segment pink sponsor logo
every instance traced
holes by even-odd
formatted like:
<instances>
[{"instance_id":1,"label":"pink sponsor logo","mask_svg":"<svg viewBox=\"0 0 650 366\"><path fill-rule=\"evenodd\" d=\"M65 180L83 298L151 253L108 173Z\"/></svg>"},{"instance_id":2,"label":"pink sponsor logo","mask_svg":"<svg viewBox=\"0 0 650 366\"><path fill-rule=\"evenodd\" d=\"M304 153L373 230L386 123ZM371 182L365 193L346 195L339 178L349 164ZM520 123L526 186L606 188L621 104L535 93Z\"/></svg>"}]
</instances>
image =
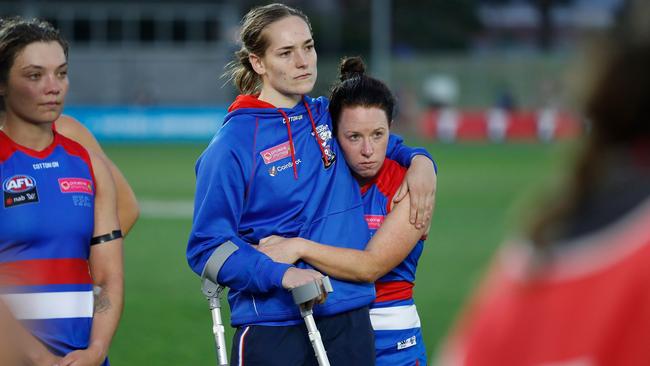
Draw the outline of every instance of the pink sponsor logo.
<instances>
[{"instance_id":1,"label":"pink sponsor logo","mask_svg":"<svg viewBox=\"0 0 650 366\"><path fill-rule=\"evenodd\" d=\"M80 193L93 194L92 181L87 179L79 178L59 178L58 180L61 192L64 193Z\"/></svg>"},{"instance_id":2,"label":"pink sponsor logo","mask_svg":"<svg viewBox=\"0 0 650 366\"><path fill-rule=\"evenodd\" d=\"M281 144L277 145L265 150L260 153L263 159L265 164L269 164L290 156L291 150L289 142L288 141Z\"/></svg>"},{"instance_id":3,"label":"pink sponsor logo","mask_svg":"<svg viewBox=\"0 0 650 366\"><path fill-rule=\"evenodd\" d=\"M369 229L374 230L379 229L379 228L382 224L384 220L385 216L381 215L365 215L365 219L367 223Z\"/></svg>"}]
</instances>

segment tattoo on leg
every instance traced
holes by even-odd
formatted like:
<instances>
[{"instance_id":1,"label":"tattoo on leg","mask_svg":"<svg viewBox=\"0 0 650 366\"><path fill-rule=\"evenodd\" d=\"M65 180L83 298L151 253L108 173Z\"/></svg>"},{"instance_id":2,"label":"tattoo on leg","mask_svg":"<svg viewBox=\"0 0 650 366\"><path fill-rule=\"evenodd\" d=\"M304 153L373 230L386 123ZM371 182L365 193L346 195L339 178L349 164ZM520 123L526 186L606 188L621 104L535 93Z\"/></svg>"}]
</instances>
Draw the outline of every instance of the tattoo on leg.
<instances>
[{"instance_id":1,"label":"tattoo on leg","mask_svg":"<svg viewBox=\"0 0 650 366\"><path fill-rule=\"evenodd\" d=\"M108 311L111 307L111 303L109 298L100 286L93 286L94 308L94 314L102 313Z\"/></svg>"}]
</instances>

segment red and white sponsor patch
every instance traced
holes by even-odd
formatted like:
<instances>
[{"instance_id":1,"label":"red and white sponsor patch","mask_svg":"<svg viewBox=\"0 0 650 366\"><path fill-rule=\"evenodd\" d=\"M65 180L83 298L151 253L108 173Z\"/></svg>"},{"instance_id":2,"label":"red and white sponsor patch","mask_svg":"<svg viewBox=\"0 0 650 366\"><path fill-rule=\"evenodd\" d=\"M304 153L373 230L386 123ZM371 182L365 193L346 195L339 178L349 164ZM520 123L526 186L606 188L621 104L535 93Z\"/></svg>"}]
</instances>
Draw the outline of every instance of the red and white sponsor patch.
<instances>
[{"instance_id":1,"label":"red and white sponsor patch","mask_svg":"<svg viewBox=\"0 0 650 366\"><path fill-rule=\"evenodd\" d=\"M265 164L269 164L290 156L291 152L291 148L288 140L287 142L280 144L272 147L261 152L260 153L263 159Z\"/></svg>"},{"instance_id":2,"label":"red and white sponsor patch","mask_svg":"<svg viewBox=\"0 0 650 366\"><path fill-rule=\"evenodd\" d=\"M64 193L80 193L93 194L92 181L87 179L79 178L59 178L58 180L61 192Z\"/></svg>"},{"instance_id":3,"label":"red and white sponsor patch","mask_svg":"<svg viewBox=\"0 0 650 366\"><path fill-rule=\"evenodd\" d=\"M382 224L384 220L385 216L381 215L365 215L365 219L367 223L369 229L379 229L379 228Z\"/></svg>"}]
</instances>

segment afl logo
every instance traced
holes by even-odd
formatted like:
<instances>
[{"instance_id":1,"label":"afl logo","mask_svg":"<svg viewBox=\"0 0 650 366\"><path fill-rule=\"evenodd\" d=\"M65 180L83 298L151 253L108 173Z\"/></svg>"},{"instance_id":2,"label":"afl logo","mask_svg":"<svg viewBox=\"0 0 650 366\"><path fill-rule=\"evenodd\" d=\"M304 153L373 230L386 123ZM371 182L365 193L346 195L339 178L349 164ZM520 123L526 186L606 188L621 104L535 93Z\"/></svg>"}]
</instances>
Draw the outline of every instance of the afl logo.
<instances>
[{"instance_id":1,"label":"afl logo","mask_svg":"<svg viewBox=\"0 0 650 366\"><path fill-rule=\"evenodd\" d=\"M3 190L8 193L21 193L32 190L36 187L36 183L33 177L25 175L15 175L3 181Z\"/></svg>"}]
</instances>

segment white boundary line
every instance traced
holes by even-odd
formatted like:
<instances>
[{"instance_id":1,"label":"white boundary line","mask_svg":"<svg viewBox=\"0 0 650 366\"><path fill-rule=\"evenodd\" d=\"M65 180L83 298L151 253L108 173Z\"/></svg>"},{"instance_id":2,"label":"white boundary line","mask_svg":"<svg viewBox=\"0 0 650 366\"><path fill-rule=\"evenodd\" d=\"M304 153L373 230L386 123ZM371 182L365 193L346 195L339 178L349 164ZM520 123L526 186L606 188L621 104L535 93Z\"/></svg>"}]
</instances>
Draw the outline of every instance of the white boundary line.
<instances>
[{"instance_id":1,"label":"white boundary line","mask_svg":"<svg viewBox=\"0 0 650 366\"><path fill-rule=\"evenodd\" d=\"M145 199L139 201L141 218L158 218L181 219L191 219L193 214L193 200L153 200Z\"/></svg>"}]
</instances>

